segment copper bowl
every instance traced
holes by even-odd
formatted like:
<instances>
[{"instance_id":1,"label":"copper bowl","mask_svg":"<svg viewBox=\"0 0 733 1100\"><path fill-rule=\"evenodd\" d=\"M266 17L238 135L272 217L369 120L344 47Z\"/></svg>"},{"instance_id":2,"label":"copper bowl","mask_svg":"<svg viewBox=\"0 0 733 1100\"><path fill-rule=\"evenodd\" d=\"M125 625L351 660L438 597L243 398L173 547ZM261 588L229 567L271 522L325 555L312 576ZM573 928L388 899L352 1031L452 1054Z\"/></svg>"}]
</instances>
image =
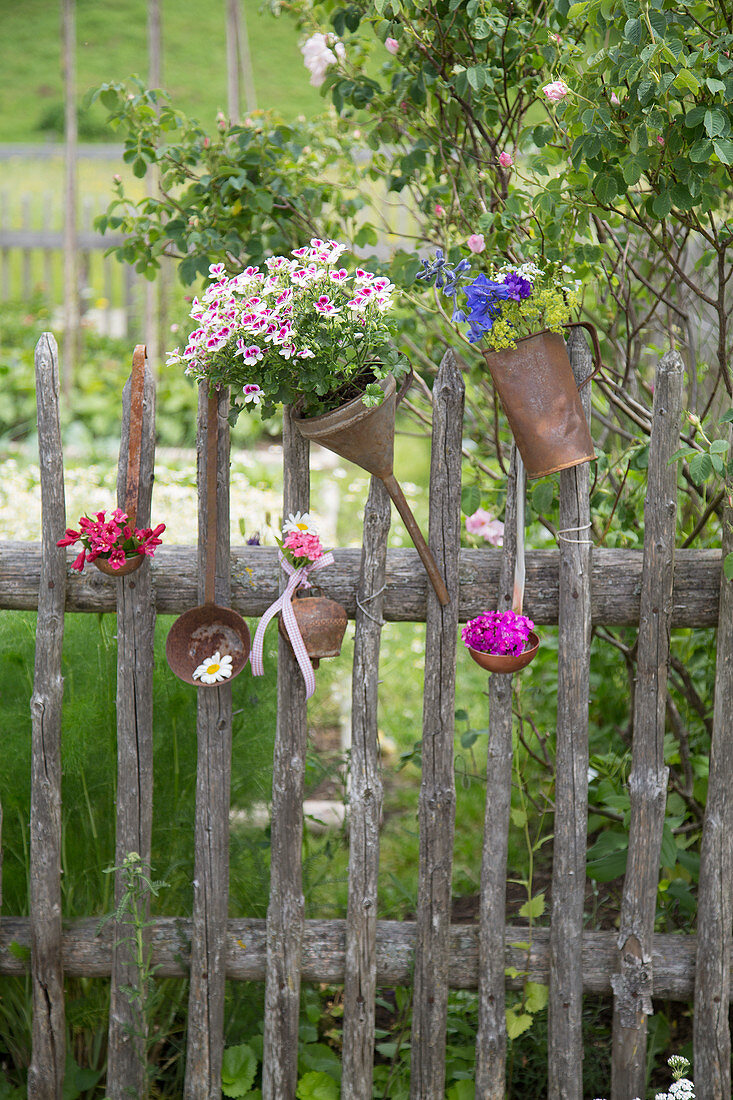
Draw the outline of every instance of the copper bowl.
<instances>
[{"instance_id":1,"label":"copper bowl","mask_svg":"<svg viewBox=\"0 0 733 1100\"><path fill-rule=\"evenodd\" d=\"M129 556L124 565L116 569L111 566L108 558L100 556L94 559L93 563L103 574L113 577L125 576L137 570L142 564L145 559L145 554L136 554L133 556Z\"/></svg>"},{"instance_id":2,"label":"copper bowl","mask_svg":"<svg viewBox=\"0 0 733 1100\"><path fill-rule=\"evenodd\" d=\"M246 666L250 651L250 637L247 625L240 615L231 609L211 604L202 604L186 612L175 621L169 632L166 642L166 657L173 672L184 682L200 688L214 686L218 687L231 682ZM193 679L193 673L200 664L217 651L232 657L232 671L230 677L212 686Z\"/></svg>"},{"instance_id":3,"label":"copper bowl","mask_svg":"<svg viewBox=\"0 0 733 1100\"><path fill-rule=\"evenodd\" d=\"M346 611L339 603L325 597L305 596L292 599L292 606L296 621L309 657L314 668L319 668L320 659L338 656L348 621ZM289 638L281 615L279 619L279 632L289 642Z\"/></svg>"},{"instance_id":4,"label":"copper bowl","mask_svg":"<svg viewBox=\"0 0 733 1100\"><path fill-rule=\"evenodd\" d=\"M475 650L469 647L468 651L473 660L481 667L487 671L496 673L509 674L522 670L534 659L539 647L539 636L533 631L528 635L526 648L519 654L494 654Z\"/></svg>"}]
</instances>

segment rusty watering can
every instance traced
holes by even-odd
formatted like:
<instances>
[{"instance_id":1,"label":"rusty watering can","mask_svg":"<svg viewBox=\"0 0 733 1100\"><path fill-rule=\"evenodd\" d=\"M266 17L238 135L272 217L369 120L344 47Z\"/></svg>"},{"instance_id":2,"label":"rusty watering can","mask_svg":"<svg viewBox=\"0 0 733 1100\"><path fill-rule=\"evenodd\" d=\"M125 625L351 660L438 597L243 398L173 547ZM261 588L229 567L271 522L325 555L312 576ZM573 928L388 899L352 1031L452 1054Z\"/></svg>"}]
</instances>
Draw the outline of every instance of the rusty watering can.
<instances>
[{"instance_id":1,"label":"rusty watering can","mask_svg":"<svg viewBox=\"0 0 733 1100\"><path fill-rule=\"evenodd\" d=\"M187 611L174 622L166 641L166 655L170 668L183 681L198 687L217 686L193 678L194 671L215 653L230 656L232 660L231 674L225 682L230 682L246 665L250 651L250 634L246 621L233 609L219 606L215 602L216 539L217 533L217 490L218 406L218 395L214 390L209 396L207 410L207 454L206 465L207 481L206 508L207 524L205 554L205 575L204 604Z\"/></svg>"},{"instance_id":2,"label":"rusty watering can","mask_svg":"<svg viewBox=\"0 0 733 1100\"><path fill-rule=\"evenodd\" d=\"M408 389L413 377L410 370L397 394L394 377L390 375L379 383L384 392L384 401L376 407L366 407L360 396L332 411L317 417L307 418L300 416L297 404L293 410L293 420L303 437L321 445L354 463L382 481L406 526L425 568L440 604L446 606L450 598L439 570L393 472L395 415L397 405Z\"/></svg>"},{"instance_id":3,"label":"rusty watering can","mask_svg":"<svg viewBox=\"0 0 733 1100\"><path fill-rule=\"evenodd\" d=\"M517 342L517 347L483 353L528 475L534 479L595 459L595 454L586 417L582 407L563 337L546 330ZM586 385L601 368L600 349L597 333L593 326L583 321L565 327L584 327L590 332L594 351L594 370L580 386Z\"/></svg>"}]
</instances>

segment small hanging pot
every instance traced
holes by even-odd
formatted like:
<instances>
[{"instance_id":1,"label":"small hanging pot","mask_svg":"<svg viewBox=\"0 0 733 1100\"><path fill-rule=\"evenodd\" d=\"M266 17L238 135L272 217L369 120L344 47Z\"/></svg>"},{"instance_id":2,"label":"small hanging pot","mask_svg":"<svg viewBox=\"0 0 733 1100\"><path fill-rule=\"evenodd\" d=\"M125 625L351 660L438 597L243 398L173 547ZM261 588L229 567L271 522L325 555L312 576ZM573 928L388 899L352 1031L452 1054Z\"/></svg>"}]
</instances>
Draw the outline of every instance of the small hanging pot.
<instances>
[{"instance_id":1,"label":"small hanging pot","mask_svg":"<svg viewBox=\"0 0 733 1100\"><path fill-rule=\"evenodd\" d=\"M525 486L526 482L524 464L518 452L516 458L516 551L512 608L517 614L522 615L525 580L525 540L524 536L525 518ZM533 660L539 650L540 640L536 632L530 631L523 652L516 654L497 654L477 650L467 647L471 657L480 667L492 673L511 674L522 670Z\"/></svg>"},{"instance_id":2,"label":"small hanging pot","mask_svg":"<svg viewBox=\"0 0 733 1100\"><path fill-rule=\"evenodd\" d=\"M340 407L322 415L308 418L301 415L297 404L293 409L293 421L303 437L319 444L354 463L382 481L406 526L425 568L440 604L446 606L450 598L439 570L393 472L395 416L397 405L407 391L412 380L411 370L397 393L394 377L390 375L378 383L385 393L381 405L371 407L365 406L360 396Z\"/></svg>"},{"instance_id":3,"label":"small hanging pot","mask_svg":"<svg viewBox=\"0 0 733 1100\"><path fill-rule=\"evenodd\" d=\"M348 620L345 609L337 602L328 598L296 593L296 597L292 601L292 607L298 627L313 668L318 668L322 658L334 657L339 655ZM290 642L281 614L278 626L281 636Z\"/></svg>"},{"instance_id":4,"label":"small hanging pot","mask_svg":"<svg viewBox=\"0 0 733 1100\"><path fill-rule=\"evenodd\" d=\"M141 450L146 351L145 345L140 344L135 346L130 381L130 414L128 438L128 456L124 503L124 510L128 517L128 524L134 531L136 522L138 504ZM128 557L124 565L115 569L110 564L109 555L101 555L95 558L93 563L103 574L114 577L126 576L135 571L143 564L146 555L137 553Z\"/></svg>"},{"instance_id":5,"label":"small hanging pot","mask_svg":"<svg viewBox=\"0 0 733 1100\"><path fill-rule=\"evenodd\" d=\"M537 478L595 459L593 443L568 356L564 340L561 335L546 330L516 342L516 348L485 352L484 356L529 477ZM594 351L594 370L582 384L581 388L601 369L600 348L596 328L584 322L565 327L585 327L591 335Z\"/></svg>"}]
</instances>

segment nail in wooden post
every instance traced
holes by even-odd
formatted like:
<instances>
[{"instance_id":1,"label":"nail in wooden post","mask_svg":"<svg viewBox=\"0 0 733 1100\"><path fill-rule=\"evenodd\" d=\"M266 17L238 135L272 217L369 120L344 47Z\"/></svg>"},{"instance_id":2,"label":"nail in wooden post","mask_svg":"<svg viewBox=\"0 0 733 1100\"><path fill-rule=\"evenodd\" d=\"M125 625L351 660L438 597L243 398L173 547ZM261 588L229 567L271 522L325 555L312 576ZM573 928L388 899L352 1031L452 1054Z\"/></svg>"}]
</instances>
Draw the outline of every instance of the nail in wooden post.
<instances>
[{"instance_id":1,"label":"nail in wooden post","mask_svg":"<svg viewBox=\"0 0 733 1100\"><path fill-rule=\"evenodd\" d=\"M302 890L302 842L304 779L307 731L307 712L303 678L289 643L278 636L278 683L276 739L274 753L271 831L271 880L267 924L267 961L263 1074L263 1100L281 1100L296 1095L297 1071L302 939L304 922L304 900ZM290 407L285 407L283 422L283 516L308 511L310 492L309 465L309 445L292 423ZM285 573L279 569L281 592L286 586Z\"/></svg>"},{"instance_id":2,"label":"nail in wooden post","mask_svg":"<svg viewBox=\"0 0 733 1100\"><path fill-rule=\"evenodd\" d=\"M511 801L512 763L512 675L492 674L489 678L489 723L486 796L479 912L479 969L478 976L479 1008L476 1050L476 1095L489 1100L504 1100L506 1079L505 952L506 886L509 818ZM496 609L504 611L512 609L516 550L516 448L513 444L507 486L503 546Z\"/></svg>"},{"instance_id":3,"label":"nail in wooden post","mask_svg":"<svg viewBox=\"0 0 733 1100\"><path fill-rule=\"evenodd\" d=\"M59 389L58 348L51 333L43 333L36 347L35 360L42 509L42 556L38 608L33 696L31 700L32 732L30 855L31 967L33 995L33 1044L28 1076L28 1094L41 1100L61 1100L65 1065L65 1018L61 942L61 716L63 689L61 668L66 582L66 550L55 545L65 532L65 507L62 452L59 419Z\"/></svg>"},{"instance_id":4,"label":"nail in wooden post","mask_svg":"<svg viewBox=\"0 0 733 1100\"><path fill-rule=\"evenodd\" d=\"M452 350L443 356L433 390L433 427L431 459L429 545L451 600L442 607L431 585L428 589L423 709L422 774L419 801L420 852L412 1036L410 1096L415 1100L443 1100L445 1093L445 1057L451 906L451 886L455 809L453 746L455 723L455 680L459 593L460 508L464 382Z\"/></svg>"},{"instance_id":5,"label":"nail in wooden post","mask_svg":"<svg viewBox=\"0 0 733 1100\"><path fill-rule=\"evenodd\" d=\"M613 975L614 1005L612 1049L612 1100L624 1100L644 1093L646 1078L646 1017L652 1013L652 948L668 771L664 763L664 739L677 506L677 467L669 462L678 446L684 364L676 351L669 351L658 363L655 380L645 513L644 561L638 643L631 774L629 778L630 806L629 850L620 917L618 972Z\"/></svg>"},{"instance_id":6,"label":"nail in wooden post","mask_svg":"<svg viewBox=\"0 0 733 1100\"><path fill-rule=\"evenodd\" d=\"M591 623L591 562L589 483L588 462L560 472L559 537L560 562L559 579L559 634L555 801L551 926L551 959L548 1013L548 1064L550 1100L583 1100L582 988L581 941L582 934L587 836L588 762L588 723ZM592 356L579 329L572 332L567 345L576 382L581 385L594 369ZM579 391L586 418L590 415L590 384Z\"/></svg>"},{"instance_id":7,"label":"nail in wooden post","mask_svg":"<svg viewBox=\"0 0 733 1100\"><path fill-rule=\"evenodd\" d=\"M231 685L226 683L197 690L197 775L196 792L193 913L186 1069L183 1100L217 1099L221 1093L229 874L229 832L232 719ZM215 603L229 607L231 591L229 541L230 518L229 499L229 390L221 389L218 402L217 511ZM207 524L207 437L208 383L199 384L198 429L197 435L199 514L198 567L198 604L204 603Z\"/></svg>"}]
</instances>

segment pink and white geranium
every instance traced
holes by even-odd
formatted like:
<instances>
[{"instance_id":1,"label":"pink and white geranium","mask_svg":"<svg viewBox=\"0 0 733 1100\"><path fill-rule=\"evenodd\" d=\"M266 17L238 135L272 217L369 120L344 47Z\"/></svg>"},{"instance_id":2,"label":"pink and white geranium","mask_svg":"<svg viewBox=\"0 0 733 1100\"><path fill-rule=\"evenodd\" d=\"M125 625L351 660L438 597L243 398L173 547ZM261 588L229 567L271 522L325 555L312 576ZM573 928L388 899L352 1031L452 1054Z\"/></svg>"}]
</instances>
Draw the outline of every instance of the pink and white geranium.
<instances>
[{"instance_id":1,"label":"pink and white geranium","mask_svg":"<svg viewBox=\"0 0 733 1100\"><path fill-rule=\"evenodd\" d=\"M382 400L378 381L392 371L398 379L403 368L388 345L394 323L388 316L393 307L394 286L388 279L358 266L352 273L339 262L347 246L336 241L315 239L293 251L290 258L278 255L267 259L262 268L251 266L229 278L220 263L210 266L211 282L203 294L192 302L191 316L195 324L185 347L170 354L167 362L183 366L187 374L215 385L227 385L244 394L243 403L234 397L233 410L259 406L264 416L271 415L277 404L292 404L300 395L306 416L329 410L365 389L373 404Z\"/></svg>"}]
</instances>

